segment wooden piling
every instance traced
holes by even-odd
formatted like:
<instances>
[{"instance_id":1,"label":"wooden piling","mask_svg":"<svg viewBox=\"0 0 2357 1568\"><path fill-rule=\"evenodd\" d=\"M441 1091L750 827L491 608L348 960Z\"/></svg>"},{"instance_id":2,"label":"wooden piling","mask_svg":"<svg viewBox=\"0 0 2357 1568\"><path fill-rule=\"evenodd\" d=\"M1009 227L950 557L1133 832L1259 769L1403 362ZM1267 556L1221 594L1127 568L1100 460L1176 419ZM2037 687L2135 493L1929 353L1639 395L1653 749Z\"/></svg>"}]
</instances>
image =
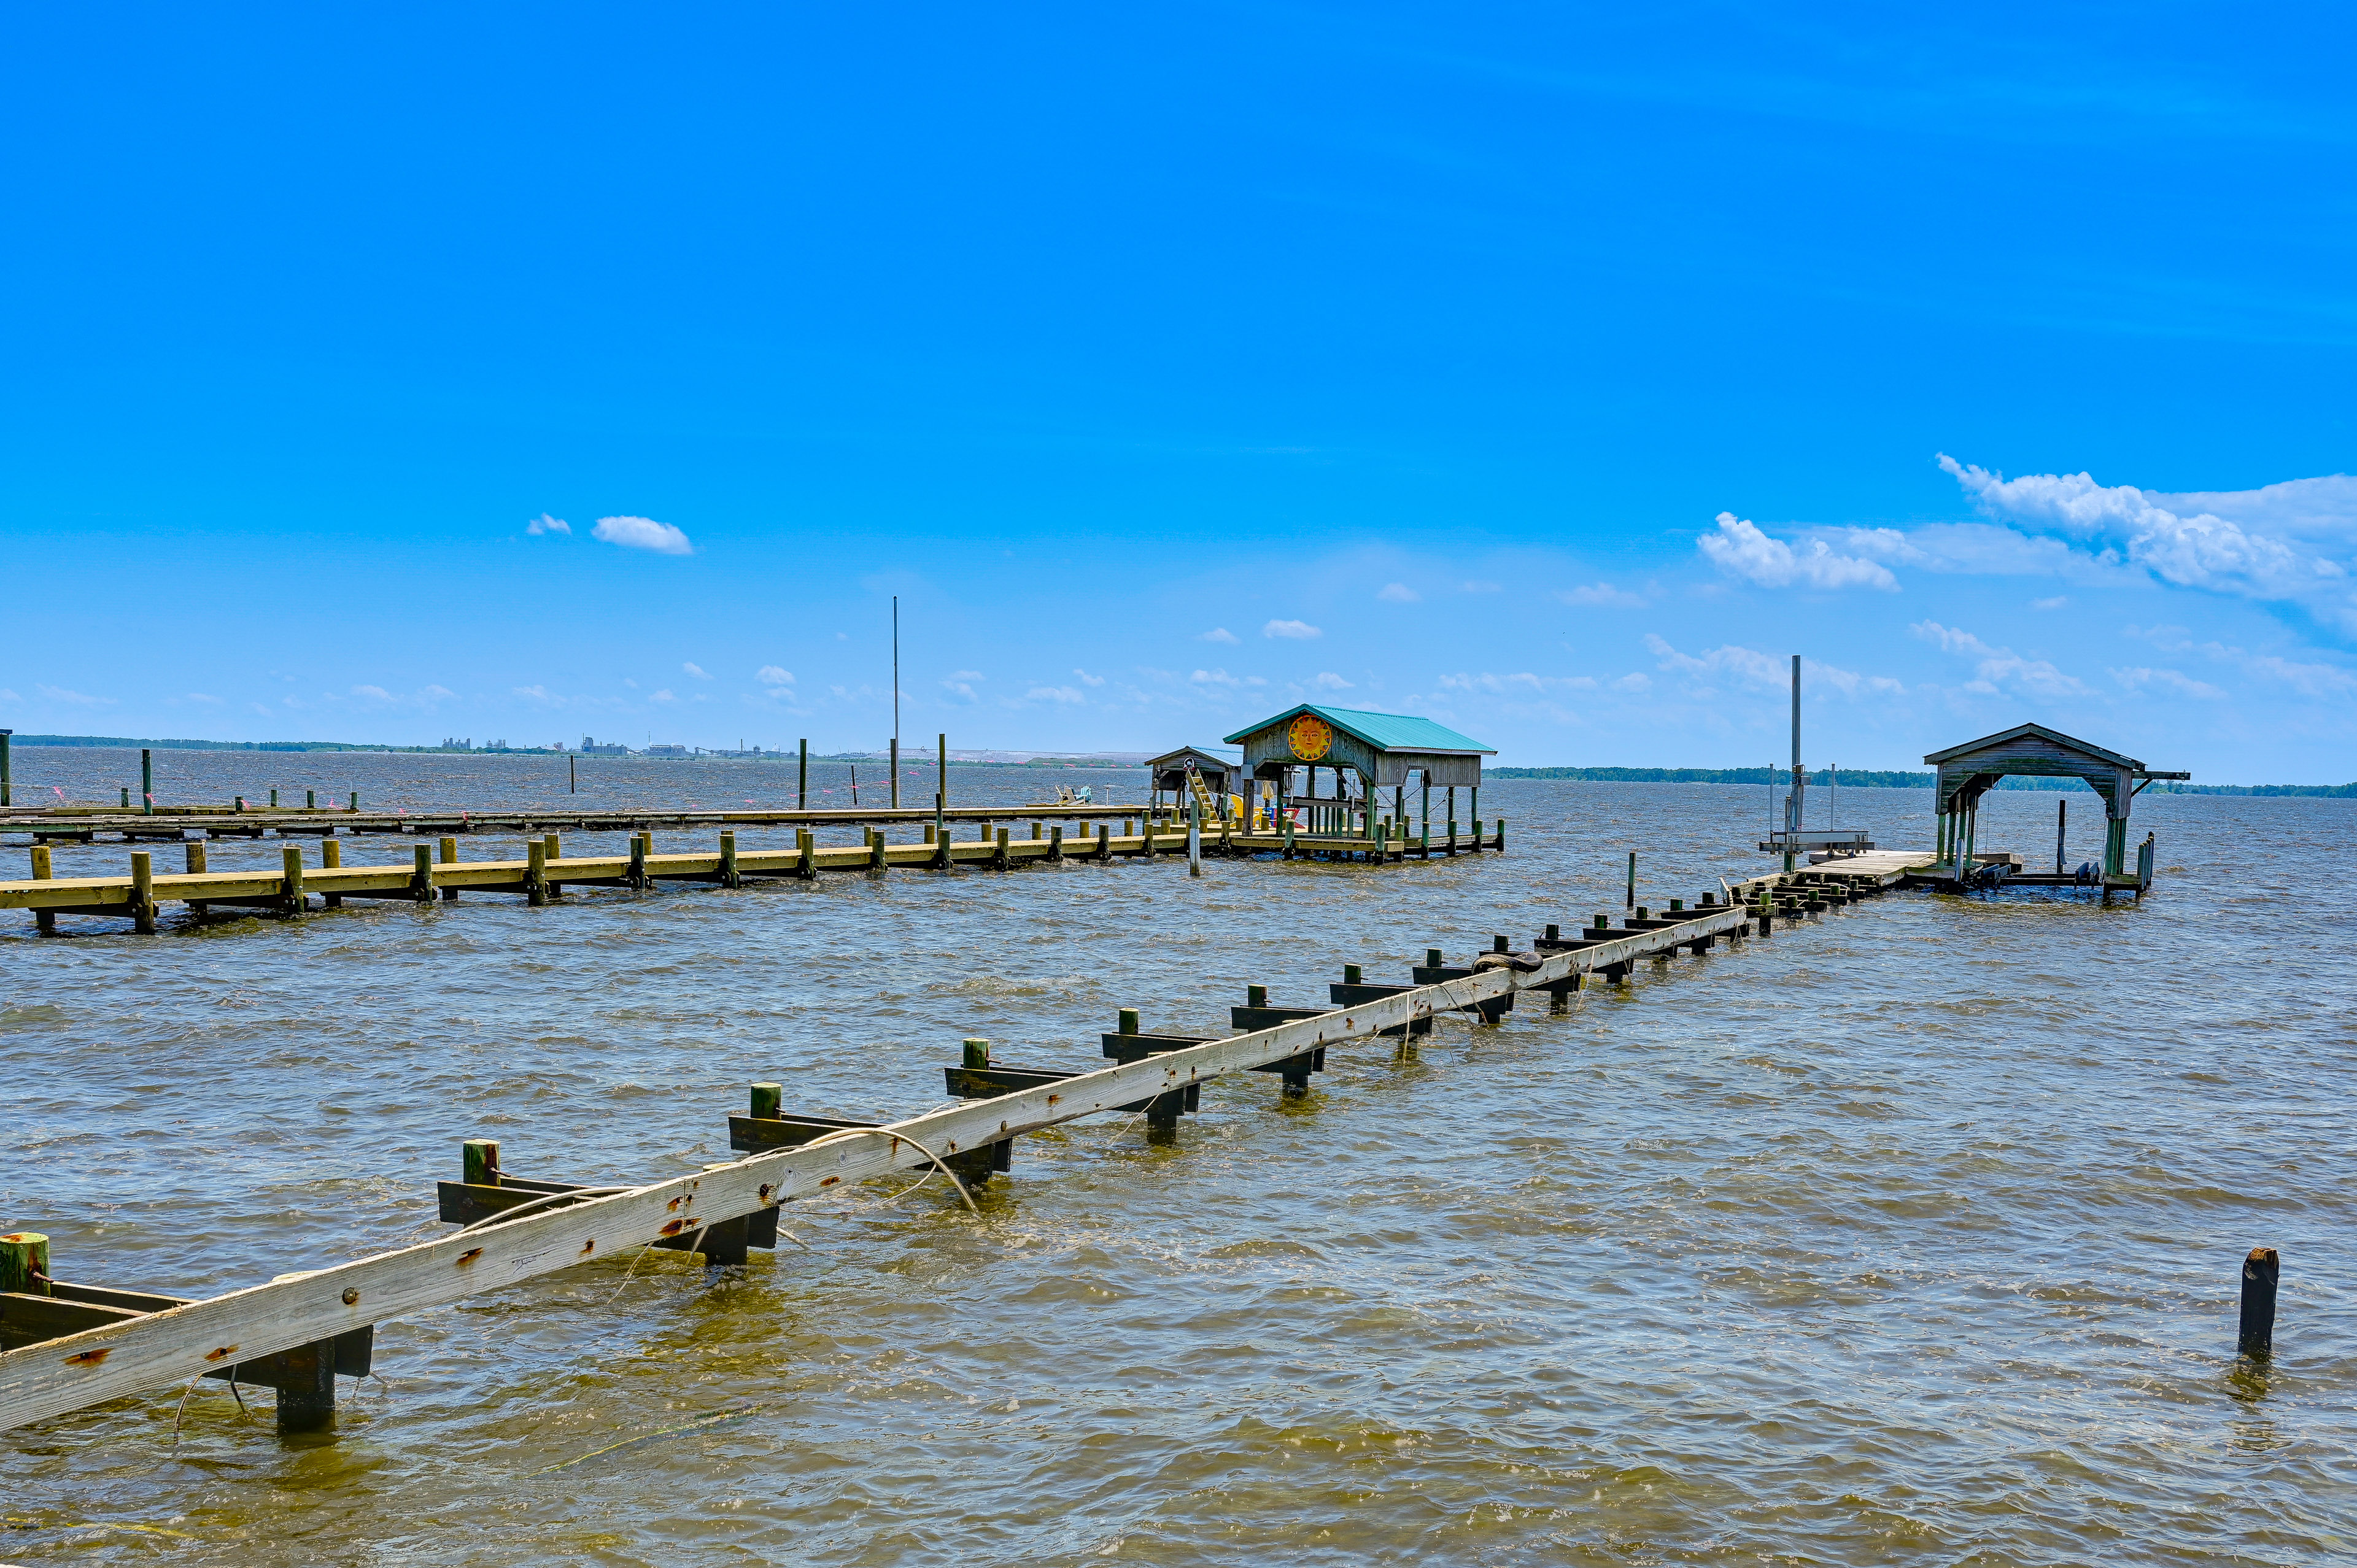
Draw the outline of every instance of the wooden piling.
<instances>
[{"instance_id":1,"label":"wooden piling","mask_svg":"<svg viewBox=\"0 0 2357 1568\"><path fill-rule=\"evenodd\" d=\"M468 1185L496 1186L500 1185L500 1145L497 1140L466 1140L462 1145L462 1178Z\"/></svg>"},{"instance_id":2,"label":"wooden piling","mask_svg":"<svg viewBox=\"0 0 2357 1568\"><path fill-rule=\"evenodd\" d=\"M967 1037L963 1042L963 1066L969 1069L987 1069L990 1065L991 1043L987 1038Z\"/></svg>"},{"instance_id":3,"label":"wooden piling","mask_svg":"<svg viewBox=\"0 0 2357 1568\"><path fill-rule=\"evenodd\" d=\"M2270 1359L2280 1268L2279 1255L2275 1248L2258 1247L2250 1251L2243 1264L2238 1342L2238 1354L2256 1361Z\"/></svg>"},{"instance_id":4,"label":"wooden piling","mask_svg":"<svg viewBox=\"0 0 2357 1568\"><path fill-rule=\"evenodd\" d=\"M336 1343L330 1338L301 1345L264 1359L276 1390L275 1425L283 1435L330 1431L335 1425L336 1398L334 1378Z\"/></svg>"},{"instance_id":5,"label":"wooden piling","mask_svg":"<svg viewBox=\"0 0 2357 1568\"><path fill-rule=\"evenodd\" d=\"M808 768L809 765L808 740L804 738L799 741L798 790L797 810L807 810Z\"/></svg>"},{"instance_id":6,"label":"wooden piling","mask_svg":"<svg viewBox=\"0 0 2357 1568\"><path fill-rule=\"evenodd\" d=\"M814 832L808 828L797 830L797 862L794 874L802 880L814 880L816 876Z\"/></svg>"},{"instance_id":7,"label":"wooden piling","mask_svg":"<svg viewBox=\"0 0 2357 1568\"><path fill-rule=\"evenodd\" d=\"M414 869L412 882L412 893L416 901L423 903L434 901L435 894L432 869L433 862L430 847L424 843L414 844Z\"/></svg>"},{"instance_id":8,"label":"wooden piling","mask_svg":"<svg viewBox=\"0 0 2357 1568\"><path fill-rule=\"evenodd\" d=\"M737 843L734 832L725 831L720 834L720 879L723 886L733 887L741 886L737 859Z\"/></svg>"},{"instance_id":9,"label":"wooden piling","mask_svg":"<svg viewBox=\"0 0 2357 1568\"><path fill-rule=\"evenodd\" d=\"M40 1232L21 1231L0 1235L0 1293L44 1296L52 1295L49 1278L49 1236Z\"/></svg>"},{"instance_id":10,"label":"wooden piling","mask_svg":"<svg viewBox=\"0 0 2357 1568\"><path fill-rule=\"evenodd\" d=\"M335 868L340 866L340 842L329 835L321 839L322 868ZM342 895L328 892L323 896L323 907L330 909L342 908L343 903Z\"/></svg>"},{"instance_id":11,"label":"wooden piling","mask_svg":"<svg viewBox=\"0 0 2357 1568\"><path fill-rule=\"evenodd\" d=\"M149 852L140 851L131 854L132 902L135 930L141 934L154 934L156 928L156 907L153 892L152 858ZM290 849L289 854L300 854Z\"/></svg>"},{"instance_id":12,"label":"wooden piling","mask_svg":"<svg viewBox=\"0 0 2357 1568\"><path fill-rule=\"evenodd\" d=\"M300 846L289 845L284 848L282 854L283 881L282 906L285 913L300 915L307 909L307 898L304 886L304 869Z\"/></svg>"},{"instance_id":13,"label":"wooden piling","mask_svg":"<svg viewBox=\"0 0 2357 1568\"><path fill-rule=\"evenodd\" d=\"M317 811L316 789L306 789L306 811Z\"/></svg>"},{"instance_id":14,"label":"wooden piling","mask_svg":"<svg viewBox=\"0 0 2357 1568\"><path fill-rule=\"evenodd\" d=\"M545 865L554 865L562 859L562 835L552 832L542 836ZM546 886L546 897L552 901L561 900L564 896L562 883L550 878Z\"/></svg>"},{"instance_id":15,"label":"wooden piling","mask_svg":"<svg viewBox=\"0 0 2357 1568\"><path fill-rule=\"evenodd\" d=\"M776 1081L757 1081L749 1086L748 1114L756 1118L774 1120L782 1114L782 1084Z\"/></svg>"},{"instance_id":16,"label":"wooden piling","mask_svg":"<svg viewBox=\"0 0 2357 1568\"><path fill-rule=\"evenodd\" d=\"M547 901L546 873L547 855L544 843L536 839L526 842L527 867L525 885L528 904L533 907L544 906Z\"/></svg>"},{"instance_id":17,"label":"wooden piling","mask_svg":"<svg viewBox=\"0 0 2357 1568\"><path fill-rule=\"evenodd\" d=\"M630 865L627 883L634 889L644 890L651 885L647 874L647 861L650 851L648 836L643 834L633 834L630 840Z\"/></svg>"},{"instance_id":18,"label":"wooden piling","mask_svg":"<svg viewBox=\"0 0 2357 1568\"><path fill-rule=\"evenodd\" d=\"M154 790L152 748L142 748L142 814L154 815Z\"/></svg>"},{"instance_id":19,"label":"wooden piling","mask_svg":"<svg viewBox=\"0 0 2357 1568\"><path fill-rule=\"evenodd\" d=\"M1625 908L1634 908L1634 896L1637 874L1638 852L1631 850L1628 855Z\"/></svg>"},{"instance_id":20,"label":"wooden piling","mask_svg":"<svg viewBox=\"0 0 2357 1568\"><path fill-rule=\"evenodd\" d=\"M457 841L455 837L442 837L439 841L439 857L442 864L455 865L458 861ZM440 889L441 898L445 901L457 901L459 890L455 886L445 886Z\"/></svg>"}]
</instances>

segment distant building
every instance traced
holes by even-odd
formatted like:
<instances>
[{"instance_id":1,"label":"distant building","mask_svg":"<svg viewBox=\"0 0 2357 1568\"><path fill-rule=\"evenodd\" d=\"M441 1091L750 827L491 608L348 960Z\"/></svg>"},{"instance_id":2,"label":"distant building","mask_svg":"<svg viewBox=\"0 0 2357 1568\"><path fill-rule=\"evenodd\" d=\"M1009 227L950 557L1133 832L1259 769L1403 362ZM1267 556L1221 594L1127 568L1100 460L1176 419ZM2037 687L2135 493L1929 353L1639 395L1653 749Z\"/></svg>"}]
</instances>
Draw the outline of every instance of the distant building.
<instances>
[{"instance_id":1,"label":"distant building","mask_svg":"<svg viewBox=\"0 0 2357 1568\"><path fill-rule=\"evenodd\" d=\"M602 745L596 743L593 736L585 734L580 749L581 753L587 755L618 756L629 756L629 748L623 745L612 743Z\"/></svg>"},{"instance_id":2,"label":"distant building","mask_svg":"<svg viewBox=\"0 0 2357 1568\"><path fill-rule=\"evenodd\" d=\"M686 757L692 755L690 747L680 745L650 745L644 754L650 757Z\"/></svg>"}]
</instances>

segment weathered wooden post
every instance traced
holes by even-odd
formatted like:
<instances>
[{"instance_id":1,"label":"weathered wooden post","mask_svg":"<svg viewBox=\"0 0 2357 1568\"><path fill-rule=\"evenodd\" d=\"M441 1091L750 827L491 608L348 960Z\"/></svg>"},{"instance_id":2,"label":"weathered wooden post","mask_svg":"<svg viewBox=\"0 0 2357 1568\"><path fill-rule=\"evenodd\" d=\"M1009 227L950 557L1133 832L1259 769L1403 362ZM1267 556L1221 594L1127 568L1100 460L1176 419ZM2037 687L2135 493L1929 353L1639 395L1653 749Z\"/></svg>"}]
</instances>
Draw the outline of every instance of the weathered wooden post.
<instances>
[{"instance_id":1,"label":"weathered wooden post","mask_svg":"<svg viewBox=\"0 0 2357 1568\"><path fill-rule=\"evenodd\" d=\"M340 867L340 843L335 837L329 836L322 838L322 869ZM342 895L331 892L323 895L323 907L328 908L341 908L343 902Z\"/></svg>"},{"instance_id":2,"label":"weathered wooden post","mask_svg":"<svg viewBox=\"0 0 2357 1568\"><path fill-rule=\"evenodd\" d=\"M441 863L447 865L456 865L458 860L457 842L456 837L445 837L439 839L439 858ZM444 901L457 901L458 890L456 886L446 886L440 888L440 896Z\"/></svg>"},{"instance_id":3,"label":"weathered wooden post","mask_svg":"<svg viewBox=\"0 0 2357 1568\"><path fill-rule=\"evenodd\" d=\"M1135 1035L1141 1032L1141 1016L1139 1009L1125 1008L1118 1011L1117 1032L1125 1035Z\"/></svg>"},{"instance_id":4,"label":"weathered wooden post","mask_svg":"<svg viewBox=\"0 0 2357 1568\"><path fill-rule=\"evenodd\" d=\"M1357 985L1362 983L1362 966L1358 964L1345 964L1344 969L1343 983L1347 985Z\"/></svg>"},{"instance_id":5,"label":"weathered wooden post","mask_svg":"<svg viewBox=\"0 0 2357 1568\"><path fill-rule=\"evenodd\" d=\"M2065 840L2068 801L2067 797L2059 800L2055 846L2055 875L2063 875L2065 860Z\"/></svg>"},{"instance_id":6,"label":"weathered wooden post","mask_svg":"<svg viewBox=\"0 0 2357 1568\"><path fill-rule=\"evenodd\" d=\"M1494 848L1495 852L1503 854L1506 847L1506 832L1504 819L1501 817L1496 820Z\"/></svg>"},{"instance_id":7,"label":"weathered wooden post","mask_svg":"<svg viewBox=\"0 0 2357 1568\"><path fill-rule=\"evenodd\" d=\"M1111 833L1109 824L1100 822L1097 827L1097 840L1095 856L1100 862L1109 861L1111 857L1110 843Z\"/></svg>"},{"instance_id":8,"label":"weathered wooden post","mask_svg":"<svg viewBox=\"0 0 2357 1568\"><path fill-rule=\"evenodd\" d=\"M963 1066L969 1069L985 1069L990 1066L991 1043L987 1038L967 1037L963 1042Z\"/></svg>"},{"instance_id":9,"label":"weathered wooden post","mask_svg":"<svg viewBox=\"0 0 2357 1568\"><path fill-rule=\"evenodd\" d=\"M2238 1343L2238 1354L2255 1360L2270 1359L2280 1268L2279 1253L2275 1248L2258 1247L2251 1251L2243 1263Z\"/></svg>"},{"instance_id":10,"label":"weathered wooden post","mask_svg":"<svg viewBox=\"0 0 2357 1568\"><path fill-rule=\"evenodd\" d=\"M414 845L414 868L412 881L412 895L417 902L425 903L434 901L435 894L432 868L433 864L431 848L426 844L421 843Z\"/></svg>"},{"instance_id":11,"label":"weathered wooden post","mask_svg":"<svg viewBox=\"0 0 2357 1568\"><path fill-rule=\"evenodd\" d=\"M151 748L142 748L142 801L143 814L154 815L153 768Z\"/></svg>"},{"instance_id":12,"label":"weathered wooden post","mask_svg":"<svg viewBox=\"0 0 2357 1568\"><path fill-rule=\"evenodd\" d=\"M1634 908L1634 893L1637 875L1638 852L1631 850L1628 855L1626 891L1624 908Z\"/></svg>"},{"instance_id":13,"label":"weathered wooden post","mask_svg":"<svg viewBox=\"0 0 2357 1568\"><path fill-rule=\"evenodd\" d=\"M760 1119L777 1119L781 1115L782 1102L782 1084L775 1081L759 1081L749 1085L748 1115Z\"/></svg>"},{"instance_id":14,"label":"weathered wooden post","mask_svg":"<svg viewBox=\"0 0 2357 1568\"><path fill-rule=\"evenodd\" d=\"M650 854L651 835L644 833L632 834L630 841L630 868L628 873L629 884L633 889L645 890L650 885L647 865Z\"/></svg>"},{"instance_id":15,"label":"weathered wooden post","mask_svg":"<svg viewBox=\"0 0 2357 1568\"><path fill-rule=\"evenodd\" d=\"M316 793L316 789L306 789L306 811L317 811Z\"/></svg>"},{"instance_id":16,"label":"weathered wooden post","mask_svg":"<svg viewBox=\"0 0 2357 1568\"><path fill-rule=\"evenodd\" d=\"M10 750L13 729L0 727L0 809L13 805L13 775Z\"/></svg>"},{"instance_id":17,"label":"weathered wooden post","mask_svg":"<svg viewBox=\"0 0 2357 1568\"><path fill-rule=\"evenodd\" d=\"M807 828L797 829L797 854L796 875L801 879L811 880L816 877L814 832Z\"/></svg>"},{"instance_id":18,"label":"weathered wooden post","mask_svg":"<svg viewBox=\"0 0 2357 1568\"><path fill-rule=\"evenodd\" d=\"M807 737L799 741L798 794L798 810L807 811L808 764L809 758Z\"/></svg>"},{"instance_id":19,"label":"weathered wooden post","mask_svg":"<svg viewBox=\"0 0 2357 1568\"><path fill-rule=\"evenodd\" d=\"M1064 829L1061 823L1050 825L1049 833L1049 858L1051 863L1060 863L1064 857L1063 843Z\"/></svg>"},{"instance_id":20,"label":"weathered wooden post","mask_svg":"<svg viewBox=\"0 0 2357 1568\"><path fill-rule=\"evenodd\" d=\"M275 810L279 807L278 796L279 792L277 789L274 788L269 790L269 804L271 809Z\"/></svg>"},{"instance_id":21,"label":"weathered wooden post","mask_svg":"<svg viewBox=\"0 0 2357 1568\"><path fill-rule=\"evenodd\" d=\"M527 840L527 870L525 883L528 904L533 907L543 907L547 901L546 880L546 845L542 840Z\"/></svg>"},{"instance_id":22,"label":"weathered wooden post","mask_svg":"<svg viewBox=\"0 0 2357 1568\"><path fill-rule=\"evenodd\" d=\"M135 930L142 934L155 934L156 923L152 882L152 857L148 852L141 851L131 854L132 909Z\"/></svg>"},{"instance_id":23,"label":"weathered wooden post","mask_svg":"<svg viewBox=\"0 0 2357 1568\"><path fill-rule=\"evenodd\" d=\"M300 915L307 910L307 897L304 888L302 854L298 845L287 845L282 852L283 885L282 899L284 911L291 915Z\"/></svg>"},{"instance_id":24,"label":"weathered wooden post","mask_svg":"<svg viewBox=\"0 0 2357 1568\"><path fill-rule=\"evenodd\" d=\"M737 868L736 833L732 831L724 831L720 836L720 878L723 886L730 887L741 886L741 881Z\"/></svg>"},{"instance_id":25,"label":"weathered wooden post","mask_svg":"<svg viewBox=\"0 0 2357 1568\"><path fill-rule=\"evenodd\" d=\"M466 1140L462 1145L462 1180L468 1185L500 1185L500 1145L496 1140Z\"/></svg>"},{"instance_id":26,"label":"weathered wooden post","mask_svg":"<svg viewBox=\"0 0 2357 1568\"><path fill-rule=\"evenodd\" d=\"M868 829L869 835L869 869L881 874L888 869L885 831L879 828Z\"/></svg>"},{"instance_id":27,"label":"weathered wooden post","mask_svg":"<svg viewBox=\"0 0 2357 1568\"><path fill-rule=\"evenodd\" d=\"M1200 798L1189 795L1189 815L1187 845L1190 877L1200 878L1203 875L1201 858L1201 805Z\"/></svg>"},{"instance_id":28,"label":"weathered wooden post","mask_svg":"<svg viewBox=\"0 0 2357 1568\"><path fill-rule=\"evenodd\" d=\"M127 786L121 786L121 808L127 811L131 807L130 791Z\"/></svg>"},{"instance_id":29,"label":"weathered wooden post","mask_svg":"<svg viewBox=\"0 0 2357 1568\"><path fill-rule=\"evenodd\" d=\"M358 810L358 797L357 790L349 792L348 800L348 811L357 813Z\"/></svg>"},{"instance_id":30,"label":"weathered wooden post","mask_svg":"<svg viewBox=\"0 0 2357 1568\"><path fill-rule=\"evenodd\" d=\"M41 1296L52 1296L49 1274L49 1237L42 1232L21 1231L0 1235L0 1293Z\"/></svg>"},{"instance_id":31,"label":"weathered wooden post","mask_svg":"<svg viewBox=\"0 0 2357 1568\"><path fill-rule=\"evenodd\" d=\"M1004 872L1010 868L1008 851L1009 838L1009 829L1000 828L996 831L995 854L991 863L994 869Z\"/></svg>"}]
</instances>

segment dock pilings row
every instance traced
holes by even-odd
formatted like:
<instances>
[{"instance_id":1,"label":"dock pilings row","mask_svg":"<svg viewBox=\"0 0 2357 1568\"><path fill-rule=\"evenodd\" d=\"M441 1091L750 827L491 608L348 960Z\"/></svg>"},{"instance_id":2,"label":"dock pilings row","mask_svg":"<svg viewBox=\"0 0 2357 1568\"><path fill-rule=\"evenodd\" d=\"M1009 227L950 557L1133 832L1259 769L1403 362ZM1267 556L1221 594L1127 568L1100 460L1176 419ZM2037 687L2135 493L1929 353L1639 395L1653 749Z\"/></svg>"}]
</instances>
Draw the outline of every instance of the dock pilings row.
<instances>
[{"instance_id":1,"label":"dock pilings row","mask_svg":"<svg viewBox=\"0 0 2357 1568\"><path fill-rule=\"evenodd\" d=\"M1559 1009L1589 983L1626 983L1636 965L1760 936L1876 892L1897 879L1774 875L1620 918L1600 911L1573 935L1555 923L1518 950L1504 935L1460 963L1429 949L1404 984L1367 981L1362 965L1347 964L1322 1005L1280 1005L1257 983L1229 1012L1228 1036L1148 1031L1138 1010L1125 1008L1098 1043L1108 1066L1086 1071L1020 1065L996 1057L990 1040L971 1037L942 1074L952 1105L892 1123L873 1123L789 1108L782 1082L751 1083L744 1113L726 1122L734 1160L636 1187L607 1187L511 1176L496 1140L464 1140L457 1180L437 1183L438 1217L461 1228L449 1237L204 1299L60 1279L47 1234L26 1230L0 1237L0 1431L163 1386L210 1376L276 1390L281 1431L320 1432L335 1423L335 1380L372 1371L375 1324L640 1246L700 1253L708 1264L731 1264L778 1243L780 1207L868 1178L921 1167L946 1172L964 1197L1011 1168L1017 1136L1108 1111L1137 1115L1152 1136L1167 1136L1200 1107L1201 1086L1233 1071L1270 1073L1288 1096L1307 1092L1331 1046L1390 1038L1404 1051L1451 1013L1494 1024L1528 994Z\"/></svg>"},{"instance_id":2,"label":"dock pilings row","mask_svg":"<svg viewBox=\"0 0 2357 1568\"><path fill-rule=\"evenodd\" d=\"M1463 840L1452 831L1437 842L1392 839L1379 828L1372 839L1211 832L1165 818L1095 823L1094 833L1068 839L1063 825L1035 820L1025 840L983 818L974 839L956 839L956 822L927 822L922 843L889 843L879 827L865 826L860 845L820 845L813 828L797 827L793 849L739 849L735 829L722 830L716 852L658 854L651 829L633 832L626 855L568 856L556 832L529 841L523 860L461 861L457 833L414 844L411 865L344 865L340 837L321 838L318 866L307 865L301 847L285 845L278 870L211 871L205 842L186 842L182 872L158 874L150 851L133 851L128 876L58 878L50 844L29 848L30 878L0 884L0 908L30 910L40 932L54 934L58 916L127 918L141 934L154 934L164 904L178 902L199 917L219 908L300 916L317 897L329 909L350 897L450 903L466 892L522 896L533 907L564 900L567 887L650 888L662 883L711 884L732 887L764 879L813 880L823 873L973 869L1009 871L1025 865L1176 855L1314 857L1396 863L1414 858L1505 850L1503 819Z\"/></svg>"}]
</instances>

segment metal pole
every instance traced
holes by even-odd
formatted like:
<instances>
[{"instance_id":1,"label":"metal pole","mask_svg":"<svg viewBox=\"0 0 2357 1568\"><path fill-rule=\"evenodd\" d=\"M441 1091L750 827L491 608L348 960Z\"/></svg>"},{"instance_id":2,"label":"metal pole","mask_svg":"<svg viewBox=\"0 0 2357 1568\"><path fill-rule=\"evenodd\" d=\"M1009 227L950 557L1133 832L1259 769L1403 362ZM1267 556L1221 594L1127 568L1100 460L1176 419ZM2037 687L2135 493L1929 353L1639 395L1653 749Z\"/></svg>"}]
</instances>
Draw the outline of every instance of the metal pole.
<instances>
[{"instance_id":1,"label":"metal pole","mask_svg":"<svg viewBox=\"0 0 2357 1568\"><path fill-rule=\"evenodd\" d=\"M1792 736L1792 787L1787 805L1786 822L1788 832L1797 833L1803 825L1803 792L1801 727L1802 688L1801 683L1802 660L1799 654L1792 656L1791 733ZM1795 847L1789 837L1785 848L1783 869L1789 874L1795 869Z\"/></svg>"},{"instance_id":2,"label":"metal pole","mask_svg":"<svg viewBox=\"0 0 2357 1568\"><path fill-rule=\"evenodd\" d=\"M899 810L900 784L899 762L899 667L898 639L898 596L892 596L892 630L893 733L890 749L892 771L889 802L892 809Z\"/></svg>"}]
</instances>

